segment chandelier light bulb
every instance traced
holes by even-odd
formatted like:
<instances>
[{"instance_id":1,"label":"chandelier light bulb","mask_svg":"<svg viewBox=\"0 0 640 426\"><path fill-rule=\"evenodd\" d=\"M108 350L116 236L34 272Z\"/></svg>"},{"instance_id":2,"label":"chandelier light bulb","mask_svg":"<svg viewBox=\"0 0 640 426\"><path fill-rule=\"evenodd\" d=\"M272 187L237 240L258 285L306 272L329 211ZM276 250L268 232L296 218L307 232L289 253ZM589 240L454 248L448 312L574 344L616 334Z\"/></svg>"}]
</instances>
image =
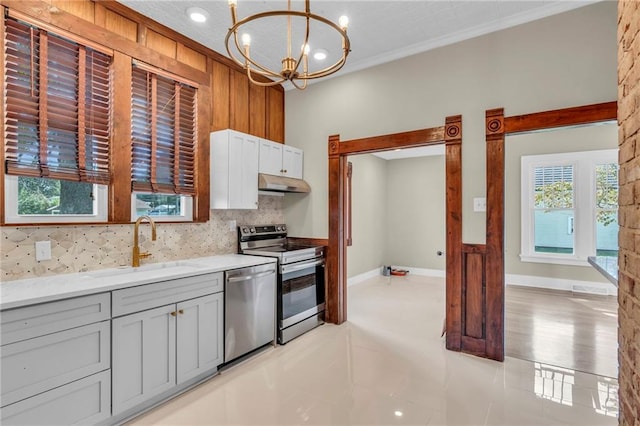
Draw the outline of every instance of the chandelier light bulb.
<instances>
[{"instance_id":1,"label":"chandelier light bulb","mask_svg":"<svg viewBox=\"0 0 640 426\"><path fill-rule=\"evenodd\" d=\"M339 19L339 26L344 30L346 30L348 26L349 22L349 20L347 16L346 15L342 15Z\"/></svg>"},{"instance_id":2,"label":"chandelier light bulb","mask_svg":"<svg viewBox=\"0 0 640 426\"><path fill-rule=\"evenodd\" d=\"M237 0L228 0L229 7L230 6L236 6L237 4Z\"/></svg>"},{"instance_id":3,"label":"chandelier light bulb","mask_svg":"<svg viewBox=\"0 0 640 426\"><path fill-rule=\"evenodd\" d=\"M244 47L249 47L251 43L251 38L249 34L246 33L242 35L242 43Z\"/></svg>"},{"instance_id":4,"label":"chandelier light bulb","mask_svg":"<svg viewBox=\"0 0 640 426\"><path fill-rule=\"evenodd\" d=\"M308 55L310 51L310 48L308 44L304 44L302 48L303 48L303 51L304 55Z\"/></svg>"}]
</instances>

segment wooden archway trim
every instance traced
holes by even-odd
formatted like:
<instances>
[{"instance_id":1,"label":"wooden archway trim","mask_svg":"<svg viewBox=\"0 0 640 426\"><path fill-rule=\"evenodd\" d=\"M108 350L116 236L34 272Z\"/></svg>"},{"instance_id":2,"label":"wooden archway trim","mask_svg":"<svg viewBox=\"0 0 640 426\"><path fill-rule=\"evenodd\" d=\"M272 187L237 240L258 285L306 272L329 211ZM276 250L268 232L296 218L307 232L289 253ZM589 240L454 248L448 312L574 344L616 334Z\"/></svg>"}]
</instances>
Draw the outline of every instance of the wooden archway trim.
<instances>
[{"instance_id":1,"label":"wooden archway trim","mask_svg":"<svg viewBox=\"0 0 640 426\"><path fill-rule=\"evenodd\" d=\"M329 238L326 262L327 288L325 318L327 322L340 324L347 320L346 249L345 220L345 180L348 155L359 154L402 148L440 144L445 143L447 200L446 212L447 240L447 309L460 310L460 302L455 290L449 292L449 277L458 282L461 278L462 198L462 152L461 148L462 136L462 116L447 117L444 126L345 141L341 141L339 135L333 135L328 137L328 164ZM452 340L452 349L459 349L459 322L452 321L449 325L449 315L447 315L448 326L447 347ZM455 343L456 327L458 331L458 341Z\"/></svg>"},{"instance_id":2,"label":"wooden archway trim","mask_svg":"<svg viewBox=\"0 0 640 426\"><path fill-rule=\"evenodd\" d=\"M487 191L486 232L486 277L486 319L486 357L498 360L504 360L504 235L505 139L506 135L617 120L617 102L608 102L508 117L504 117L504 109L486 110L486 177Z\"/></svg>"}]
</instances>

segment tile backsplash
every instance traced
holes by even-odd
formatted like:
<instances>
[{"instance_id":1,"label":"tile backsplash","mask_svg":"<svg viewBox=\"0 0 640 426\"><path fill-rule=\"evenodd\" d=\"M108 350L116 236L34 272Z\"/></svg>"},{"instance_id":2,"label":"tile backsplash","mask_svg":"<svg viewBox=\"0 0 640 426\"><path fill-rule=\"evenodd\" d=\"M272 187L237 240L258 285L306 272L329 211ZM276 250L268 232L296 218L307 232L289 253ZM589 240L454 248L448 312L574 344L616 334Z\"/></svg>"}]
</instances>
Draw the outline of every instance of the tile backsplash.
<instances>
[{"instance_id":1,"label":"tile backsplash","mask_svg":"<svg viewBox=\"0 0 640 426\"><path fill-rule=\"evenodd\" d=\"M57 226L2 227L0 245L0 281L6 281L25 278L108 268L131 264L134 224L125 225ZM283 222L282 197L262 195L259 198L259 208L255 210L212 210L210 222L204 223L188 223L184 224L170 223L157 223L157 241L151 241L151 232L149 224L143 223L140 228L140 250L152 252L152 257L142 260L144 264L237 252L237 231L229 229L229 221L235 220L239 224L270 224ZM51 241L51 260L43 261L35 261L35 241Z\"/></svg>"}]
</instances>

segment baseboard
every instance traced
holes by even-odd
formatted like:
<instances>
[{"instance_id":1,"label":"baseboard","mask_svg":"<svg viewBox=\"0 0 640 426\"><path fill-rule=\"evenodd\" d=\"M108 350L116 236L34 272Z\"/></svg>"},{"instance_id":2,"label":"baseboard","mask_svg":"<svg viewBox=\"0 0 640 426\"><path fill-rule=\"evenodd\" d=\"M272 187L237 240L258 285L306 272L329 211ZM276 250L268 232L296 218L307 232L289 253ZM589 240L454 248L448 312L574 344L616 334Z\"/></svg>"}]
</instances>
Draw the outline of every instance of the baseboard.
<instances>
[{"instance_id":1,"label":"baseboard","mask_svg":"<svg viewBox=\"0 0 640 426\"><path fill-rule=\"evenodd\" d=\"M363 282L376 276L381 275L381 267L357 275L353 277L347 279L347 286L355 285L356 284Z\"/></svg>"},{"instance_id":2,"label":"baseboard","mask_svg":"<svg viewBox=\"0 0 640 426\"><path fill-rule=\"evenodd\" d=\"M398 269L408 270L409 274L421 276L445 277L445 270L418 268L403 266L395 266L394 264L393 268ZM347 285L349 286L357 284L363 282L376 276L381 275L382 271L382 267L380 267L375 269L359 274L347 279Z\"/></svg>"},{"instance_id":3,"label":"baseboard","mask_svg":"<svg viewBox=\"0 0 640 426\"><path fill-rule=\"evenodd\" d=\"M410 274L421 276L441 277L444 278L446 277L446 271L437 269L418 268L405 266L393 266L398 269L408 270Z\"/></svg>"},{"instance_id":4,"label":"baseboard","mask_svg":"<svg viewBox=\"0 0 640 426\"><path fill-rule=\"evenodd\" d=\"M605 283L554 278L513 274L505 274L505 281L506 285L513 285L560 290L599 295L606 295L617 296L617 287L610 283Z\"/></svg>"}]
</instances>

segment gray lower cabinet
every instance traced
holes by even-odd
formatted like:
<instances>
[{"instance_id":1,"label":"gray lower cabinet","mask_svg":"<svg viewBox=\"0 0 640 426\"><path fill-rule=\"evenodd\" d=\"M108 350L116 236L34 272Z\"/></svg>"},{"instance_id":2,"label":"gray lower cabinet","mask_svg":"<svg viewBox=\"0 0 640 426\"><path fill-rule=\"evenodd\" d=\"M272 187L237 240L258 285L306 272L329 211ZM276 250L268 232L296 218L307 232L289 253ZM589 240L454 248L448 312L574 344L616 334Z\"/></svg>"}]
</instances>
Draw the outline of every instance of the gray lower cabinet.
<instances>
[{"instance_id":1,"label":"gray lower cabinet","mask_svg":"<svg viewBox=\"0 0 640 426\"><path fill-rule=\"evenodd\" d=\"M73 424L92 424L108 419L111 414L110 388L111 342L109 293L98 294L2 311L0 315L2 326L0 355L1 425L40 424L52 425Z\"/></svg>"},{"instance_id":2,"label":"gray lower cabinet","mask_svg":"<svg viewBox=\"0 0 640 426\"><path fill-rule=\"evenodd\" d=\"M224 300L223 293L217 293L211 295L192 300L179 303L176 308L179 313L177 321L177 383L179 384L197 376L202 373L215 368L223 362L223 329L224 311L223 306Z\"/></svg>"},{"instance_id":3,"label":"gray lower cabinet","mask_svg":"<svg viewBox=\"0 0 640 426\"><path fill-rule=\"evenodd\" d=\"M112 338L113 342L112 359L112 381L113 391L112 404L113 416L118 414L170 389L175 386L176 368L175 360L176 340L176 323L174 315L176 305L169 305L118 318L112 321Z\"/></svg>"},{"instance_id":4,"label":"gray lower cabinet","mask_svg":"<svg viewBox=\"0 0 640 426\"><path fill-rule=\"evenodd\" d=\"M112 415L117 416L143 404L153 398L171 391L181 384L209 372L214 372L223 361L223 292L208 294L186 300L179 300L185 294L179 285L174 285L175 293L173 297L168 293L162 295L163 302L174 298L173 303L112 319ZM117 307L116 300L124 300L130 306L143 306L138 301L148 300L157 283L114 292L114 312L123 312L122 307ZM209 282L208 291L221 291L222 287L217 287L217 283L222 277L221 273L200 276L201 283ZM199 286L194 280L189 280L191 296ZM216 282L216 288L210 285ZM201 286L202 291L207 287Z\"/></svg>"},{"instance_id":5,"label":"gray lower cabinet","mask_svg":"<svg viewBox=\"0 0 640 426\"><path fill-rule=\"evenodd\" d=\"M2 425L89 425L99 423L108 419L111 413L110 406L110 385L111 379L109 371L103 371L37 395L19 402L2 408Z\"/></svg>"}]
</instances>

